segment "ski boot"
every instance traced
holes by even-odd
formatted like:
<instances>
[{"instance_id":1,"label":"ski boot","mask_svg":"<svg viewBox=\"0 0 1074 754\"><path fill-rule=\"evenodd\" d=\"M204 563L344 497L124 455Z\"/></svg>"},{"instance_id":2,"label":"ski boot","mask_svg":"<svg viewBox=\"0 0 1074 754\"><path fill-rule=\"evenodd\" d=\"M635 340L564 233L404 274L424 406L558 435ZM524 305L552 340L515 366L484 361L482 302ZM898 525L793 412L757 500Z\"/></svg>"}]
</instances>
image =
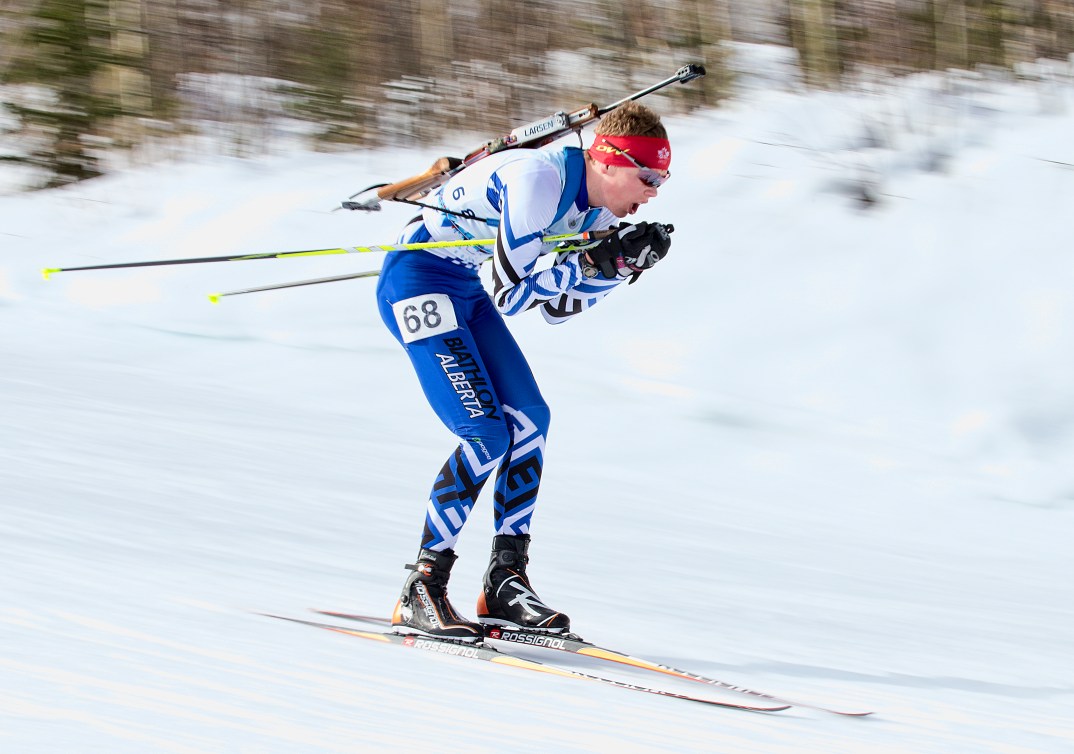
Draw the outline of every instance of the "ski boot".
<instances>
[{"instance_id":1,"label":"ski boot","mask_svg":"<svg viewBox=\"0 0 1074 754\"><path fill-rule=\"evenodd\" d=\"M457 557L452 549L437 552L421 548L416 564L408 564L406 568L413 571L406 581L392 616L392 626L401 633L416 633L455 641L474 642L483 639L483 630L480 625L460 617L448 600L447 584L452 566Z\"/></svg>"},{"instance_id":2,"label":"ski boot","mask_svg":"<svg viewBox=\"0 0 1074 754\"><path fill-rule=\"evenodd\" d=\"M560 633L569 631L570 623L568 616L553 610L544 604L530 586L526 573L530 538L528 534L518 536L506 535L495 535L489 566L484 577L484 587L477 604L478 620L482 624L511 627L541 632Z\"/></svg>"}]
</instances>

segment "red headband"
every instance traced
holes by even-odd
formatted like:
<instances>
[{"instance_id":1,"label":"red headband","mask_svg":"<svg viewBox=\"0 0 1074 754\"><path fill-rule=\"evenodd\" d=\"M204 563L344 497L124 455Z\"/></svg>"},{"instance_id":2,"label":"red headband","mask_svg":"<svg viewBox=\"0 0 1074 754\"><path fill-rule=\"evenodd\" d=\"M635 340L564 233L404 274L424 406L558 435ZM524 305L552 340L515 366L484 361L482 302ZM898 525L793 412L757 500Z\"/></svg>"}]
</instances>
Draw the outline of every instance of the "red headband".
<instances>
[{"instance_id":1,"label":"red headband","mask_svg":"<svg viewBox=\"0 0 1074 754\"><path fill-rule=\"evenodd\" d=\"M631 167L635 165L621 153L627 153L643 166L657 170L668 170L671 159L671 152L669 140L658 137L636 136L608 136L597 133L593 145L587 150L594 159L605 164Z\"/></svg>"}]
</instances>

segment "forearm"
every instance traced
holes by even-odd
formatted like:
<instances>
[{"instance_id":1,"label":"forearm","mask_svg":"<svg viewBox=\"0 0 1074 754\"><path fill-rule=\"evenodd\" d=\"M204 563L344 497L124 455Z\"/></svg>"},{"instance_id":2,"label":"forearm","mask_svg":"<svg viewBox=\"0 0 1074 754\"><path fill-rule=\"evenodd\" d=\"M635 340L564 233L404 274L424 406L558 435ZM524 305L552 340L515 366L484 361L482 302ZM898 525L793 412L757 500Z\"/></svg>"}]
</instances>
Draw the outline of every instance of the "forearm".
<instances>
[{"instance_id":1,"label":"forearm","mask_svg":"<svg viewBox=\"0 0 1074 754\"><path fill-rule=\"evenodd\" d=\"M508 316L514 315L559 297L575 288L585 280L576 253L573 258L554 265L548 269L528 275L512 285L504 284L501 279L495 291L494 299L497 307L502 313Z\"/></svg>"},{"instance_id":2,"label":"forearm","mask_svg":"<svg viewBox=\"0 0 1074 754\"><path fill-rule=\"evenodd\" d=\"M542 314L546 321L552 324L559 324L576 315L593 307L625 280L618 276L611 278L606 277L592 266L585 252L575 252L565 256L573 258L562 263L578 263L583 273L582 278L568 290L544 303L542 307Z\"/></svg>"}]
</instances>

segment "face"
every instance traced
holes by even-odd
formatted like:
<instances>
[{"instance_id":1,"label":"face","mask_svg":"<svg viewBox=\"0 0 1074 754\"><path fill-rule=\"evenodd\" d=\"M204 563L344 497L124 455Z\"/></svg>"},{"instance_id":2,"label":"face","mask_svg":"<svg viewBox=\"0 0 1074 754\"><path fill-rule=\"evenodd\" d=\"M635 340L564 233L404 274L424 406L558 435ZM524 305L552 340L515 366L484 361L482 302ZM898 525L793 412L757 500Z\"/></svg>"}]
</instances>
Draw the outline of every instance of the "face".
<instances>
[{"instance_id":1,"label":"face","mask_svg":"<svg viewBox=\"0 0 1074 754\"><path fill-rule=\"evenodd\" d=\"M608 208L616 217L623 218L637 212L640 207L658 194L658 188L648 185L640 176L642 170L636 167L606 165L602 163L595 163L595 185L589 185L591 204Z\"/></svg>"}]
</instances>

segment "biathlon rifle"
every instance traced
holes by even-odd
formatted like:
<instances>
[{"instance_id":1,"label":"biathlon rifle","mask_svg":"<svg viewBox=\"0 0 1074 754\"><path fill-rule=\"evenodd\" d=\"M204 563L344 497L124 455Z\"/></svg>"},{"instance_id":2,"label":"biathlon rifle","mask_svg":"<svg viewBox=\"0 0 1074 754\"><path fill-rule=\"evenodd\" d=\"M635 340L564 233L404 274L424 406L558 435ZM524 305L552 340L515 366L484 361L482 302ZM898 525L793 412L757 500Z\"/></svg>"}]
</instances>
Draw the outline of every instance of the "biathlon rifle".
<instances>
[{"instance_id":1,"label":"biathlon rifle","mask_svg":"<svg viewBox=\"0 0 1074 754\"><path fill-rule=\"evenodd\" d=\"M373 185L354 194L341 204L341 208L351 210L380 211L382 201L414 202L440 186L463 169L490 155L510 149L523 147L538 148L573 133L580 133L583 128L624 103L638 99L674 83L685 83L704 76L706 72L703 65L691 64L681 68L672 76L604 107L591 103L569 113L561 111L540 120L518 127L505 136L489 141L463 158L441 157L425 172L395 183Z\"/></svg>"}]
</instances>

